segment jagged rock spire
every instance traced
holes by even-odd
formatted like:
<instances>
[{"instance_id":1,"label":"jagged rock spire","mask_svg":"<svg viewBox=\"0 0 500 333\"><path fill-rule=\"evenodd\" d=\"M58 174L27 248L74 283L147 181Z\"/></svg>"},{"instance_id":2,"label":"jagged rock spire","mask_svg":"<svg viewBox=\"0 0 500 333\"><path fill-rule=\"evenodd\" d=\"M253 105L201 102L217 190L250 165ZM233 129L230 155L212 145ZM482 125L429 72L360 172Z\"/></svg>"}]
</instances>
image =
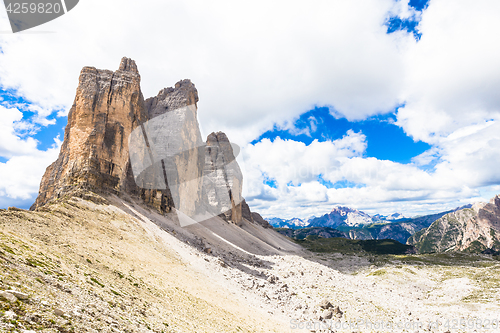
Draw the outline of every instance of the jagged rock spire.
<instances>
[{"instance_id":1,"label":"jagged rock spire","mask_svg":"<svg viewBox=\"0 0 500 333\"><path fill-rule=\"evenodd\" d=\"M84 67L81 72L75 99L68 116L68 122L65 132L64 141L58 159L48 167L42 179L39 194L32 208L36 208L77 188L84 188L92 190L116 193L123 191L128 187L134 187L127 180L129 164L128 137L133 129L148 119L145 107L144 100L140 87L140 78L134 60L123 58L118 71L100 70L93 67Z\"/></svg>"},{"instance_id":2,"label":"jagged rock spire","mask_svg":"<svg viewBox=\"0 0 500 333\"><path fill-rule=\"evenodd\" d=\"M213 133L207 136L207 142L205 158L204 177L205 187L207 190L208 201L213 207L217 207L223 214L223 218L236 224L242 223L242 185L243 175L235 159L235 153L225 133L221 132Z\"/></svg>"},{"instance_id":3,"label":"jagged rock spire","mask_svg":"<svg viewBox=\"0 0 500 333\"><path fill-rule=\"evenodd\" d=\"M125 71L132 72L138 74L139 74L138 69L134 60L131 59L126 57L123 57L120 64L119 69L121 71Z\"/></svg>"}]
</instances>

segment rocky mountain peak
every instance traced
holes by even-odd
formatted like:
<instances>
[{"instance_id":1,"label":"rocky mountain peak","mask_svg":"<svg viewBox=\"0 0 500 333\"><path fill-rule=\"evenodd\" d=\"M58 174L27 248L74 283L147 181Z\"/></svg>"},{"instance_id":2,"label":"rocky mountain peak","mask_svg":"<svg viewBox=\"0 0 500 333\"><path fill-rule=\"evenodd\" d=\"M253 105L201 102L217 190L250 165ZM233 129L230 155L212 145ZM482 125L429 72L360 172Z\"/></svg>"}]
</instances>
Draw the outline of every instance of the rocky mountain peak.
<instances>
[{"instance_id":1,"label":"rocky mountain peak","mask_svg":"<svg viewBox=\"0 0 500 333\"><path fill-rule=\"evenodd\" d=\"M138 69L134 60L131 59L126 57L123 57L120 64L119 69L119 71L125 71L132 72L138 74L139 74Z\"/></svg>"},{"instance_id":2,"label":"rocky mountain peak","mask_svg":"<svg viewBox=\"0 0 500 333\"><path fill-rule=\"evenodd\" d=\"M196 107L196 103L199 101L198 92L194 84L188 79L179 81L175 84L174 88L170 87L164 88L154 97L146 99L145 103L149 119L151 119L163 114L168 111L175 110L186 106L193 105Z\"/></svg>"},{"instance_id":3,"label":"rocky mountain peak","mask_svg":"<svg viewBox=\"0 0 500 333\"><path fill-rule=\"evenodd\" d=\"M253 222L252 214L241 196L242 188L242 173L235 159L239 151L238 146L233 147L224 133L220 132L210 134L205 143L202 139L197 118L198 91L193 83L188 79L177 82L174 87L164 88L154 97L144 100L140 86L140 77L135 60L123 57L116 72L88 67L82 69L74 103L69 113L64 139L58 159L47 169L42 179L38 198L31 209L35 209L74 190L82 189L120 195L125 194L139 198L162 213L168 213L174 208L196 221L207 216L221 215L227 220L237 224L241 222L244 213L246 218Z\"/></svg>"},{"instance_id":4,"label":"rocky mountain peak","mask_svg":"<svg viewBox=\"0 0 500 333\"><path fill-rule=\"evenodd\" d=\"M219 131L218 133L213 132L207 136L207 144L208 146L213 145L211 146L216 145L220 142L225 142L229 143L229 139L227 137L225 133Z\"/></svg>"},{"instance_id":5,"label":"rocky mountain peak","mask_svg":"<svg viewBox=\"0 0 500 333\"><path fill-rule=\"evenodd\" d=\"M472 208L476 213L480 212L478 211L483 208L486 204L485 202L474 202L476 203L472 204L470 208ZM463 207L465 208L460 208L462 209L467 208L469 207ZM492 198L492 200L490 202L494 200Z\"/></svg>"},{"instance_id":6,"label":"rocky mountain peak","mask_svg":"<svg viewBox=\"0 0 500 333\"><path fill-rule=\"evenodd\" d=\"M357 226L374 223L370 215L356 209L351 208L342 206L335 206L329 214L326 214L320 217L309 219L309 226L324 226L328 227L335 228L342 225L353 226Z\"/></svg>"},{"instance_id":7,"label":"rocky mountain peak","mask_svg":"<svg viewBox=\"0 0 500 333\"><path fill-rule=\"evenodd\" d=\"M243 218L242 205L246 204L241 196L242 188L242 173L235 159L235 150L238 149L236 145L232 146L224 132L213 132L207 137L206 146L204 173L204 183L209 203L213 208L225 213L223 214L223 218L234 223L239 224ZM253 220L252 214L247 214L249 221Z\"/></svg>"},{"instance_id":8,"label":"rocky mountain peak","mask_svg":"<svg viewBox=\"0 0 500 333\"><path fill-rule=\"evenodd\" d=\"M74 102L69 114L64 139L58 159L52 165L48 167L42 179L39 195L32 208L36 208L77 188L83 188L93 190L102 190L113 193L118 193L135 187L129 182L127 176L129 165L128 138L132 130L148 119L140 86L140 77L137 72L137 68L132 60L124 58L118 71L100 70L93 67L84 67L81 72Z\"/></svg>"},{"instance_id":9,"label":"rocky mountain peak","mask_svg":"<svg viewBox=\"0 0 500 333\"><path fill-rule=\"evenodd\" d=\"M347 213L354 212L358 212L356 211L358 210L354 209L344 206L335 206L332 210L331 212L333 213L337 213L341 215L346 215Z\"/></svg>"}]
</instances>

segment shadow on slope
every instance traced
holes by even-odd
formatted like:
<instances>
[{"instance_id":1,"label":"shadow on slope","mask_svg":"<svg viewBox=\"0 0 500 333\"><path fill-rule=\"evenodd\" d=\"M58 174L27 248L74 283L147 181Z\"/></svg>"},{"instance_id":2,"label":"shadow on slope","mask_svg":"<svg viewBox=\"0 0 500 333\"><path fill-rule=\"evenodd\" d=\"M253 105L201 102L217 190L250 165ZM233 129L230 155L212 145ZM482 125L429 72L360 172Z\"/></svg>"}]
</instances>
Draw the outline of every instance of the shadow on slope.
<instances>
[{"instance_id":1,"label":"shadow on slope","mask_svg":"<svg viewBox=\"0 0 500 333\"><path fill-rule=\"evenodd\" d=\"M265 228L260 225L250 222L244 219L239 226L225 221L217 216L201 222L181 227L174 214L161 215L155 210L130 197L123 199L113 195L106 197L111 203L131 215L141 220L151 221L165 231L200 251L219 259L223 267L229 266L236 268L257 278L266 279L268 277L255 268L270 269L272 265L271 261L264 260L261 256L284 255L289 254L304 255L307 251L286 237L280 234L273 229Z\"/></svg>"}]
</instances>

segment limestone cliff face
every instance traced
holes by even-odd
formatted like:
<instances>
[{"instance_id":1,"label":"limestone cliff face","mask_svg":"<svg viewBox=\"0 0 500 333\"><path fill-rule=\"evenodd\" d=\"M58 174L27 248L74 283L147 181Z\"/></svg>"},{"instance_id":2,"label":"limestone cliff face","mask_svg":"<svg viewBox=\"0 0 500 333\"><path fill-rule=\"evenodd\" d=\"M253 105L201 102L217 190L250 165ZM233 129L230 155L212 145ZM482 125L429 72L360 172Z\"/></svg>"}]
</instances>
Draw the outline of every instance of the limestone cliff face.
<instances>
[{"instance_id":1,"label":"limestone cliff face","mask_svg":"<svg viewBox=\"0 0 500 333\"><path fill-rule=\"evenodd\" d=\"M431 252L459 251L480 252L486 249L500 250L500 196L497 196L488 203L477 203L473 207L460 210L450 213L435 221L429 228L421 230L408 239L408 244L413 245L422 253Z\"/></svg>"},{"instance_id":2,"label":"limestone cliff face","mask_svg":"<svg viewBox=\"0 0 500 333\"><path fill-rule=\"evenodd\" d=\"M164 88L154 97L144 100L140 87L140 77L135 61L124 57L117 71L99 70L92 67L86 67L82 69L74 103L70 111L63 144L58 158L46 171L42 179L38 198L32 207L34 209L77 189L87 189L92 191L139 197L146 203L162 213L168 213L174 208L198 222L216 214L237 225L245 218L253 223L252 213L242 198L242 173L235 159L236 152L223 132L209 134L206 144L202 139L197 118L198 91L190 80L181 80L172 88Z\"/></svg>"},{"instance_id":3,"label":"limestone cliff face","mask_svg":"<svg viewBox=\"0 0 500 333\"><path fill-rule=\"evenodd\" d=\"M149 120L137 129L138 136L145 140L148 152L151 156L151 166L143 169L146 179L138 178L138 172L135 172L135 180L145 194L144 201L157 206L158 196L161 192L161 202L167 201L174 207L190 216L199 213L202 200L202 176L203 164L205 157L204 146L197 119L197 111L198 93L193 83L189 80L184 80L176 83L175 88L166 88L161 90L156 97L146 99L145 104ZM134 145L130 154L134 154L137 152Z\"/></svg>"},{"instance_id":4,"label":"limestone cliff face","mask_svg":"<svg viewBox=\"0 0 500 333\"><path fill-rule=\"evenodd\" d=\"M223 212L222 216L226 221L230 221L236 224L240 224L242 220L242 204L243 198L241 197L242 187L242 173L235 159L233 149L226 135L221 132L216 133L211 133L207 138L204 172L204 186L208 200L209 205L218 211ZM251 215L249 220L251 221Z\"/></svg>"},{"instance_id":5,"label":"limestone cliff face","mask_svg":"<svg viewBox=\"0 0 500 333\"><path fill-rule=\"evenodd\" d=\"M118 71L101 70L91 67L83 68L80 75L79 84L74 103L68 115L68 122L65 132L64 141L58 158L52 165L48 167L42 179L39 194L32 208L36 208L50 201L77 187L81 187L93 190L103 190L115 193L135 187L128 181L127 174L129 165L128 138L132 130L147 119L147 114L142 93L140 89L140 77L135 62L123 57Z\"/></svg>"}]
</instances>

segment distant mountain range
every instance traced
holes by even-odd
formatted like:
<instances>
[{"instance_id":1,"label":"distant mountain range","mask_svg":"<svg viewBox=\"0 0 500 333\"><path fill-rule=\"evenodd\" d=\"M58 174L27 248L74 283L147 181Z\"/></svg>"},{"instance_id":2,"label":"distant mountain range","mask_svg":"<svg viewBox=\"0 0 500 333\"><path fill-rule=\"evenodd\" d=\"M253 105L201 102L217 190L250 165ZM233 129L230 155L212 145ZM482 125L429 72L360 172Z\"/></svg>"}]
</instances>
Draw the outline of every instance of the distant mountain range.
<instances>
[{"instance_id":1,"label":"distant mountain range","mask_svg":"<svg viewBox=\"0 0 500 333\"><path fill-rule=\"evenodd\" d=\"M275 217L271 217L273 218L266 218L266 219L269 223L269 224L275 228L287 228L296 229L305 228L309 226L309 224L308 220L303 220L298 218L294 218L287 220Z\"/></svg>"},{"instance_id":2,"label":"distant mountain range","mask_svg":"<svg viewBox=\"0 0 500 333\"><path fill-rule=\"evenodd\" d=\"M371 216L359 210L341 206L334 207L331 212L320 217L314 217L304 220L296 218L288 220L276 218L267 219L270 224L278 228L289 228L277 231L291 238L303 239L309 236L328 238L337 237L358 240L371 240L392 239L404 244L412 245L420 253L457 251L500 255L500 196L496 196L487 203L480 203L466 205L449 211L410 218L398 213L385 216L378 214Z\"/></svg>"},{"instance_id":3,"label":"distant mountain range","mask_svg":"<svg viewBox=\"0 0 500 333\"><path fill-rule=\"evenodd\" d=\"M307 219L293 218L287 220L275 217L266 219L274 228L288 228L295 229L311 227L325 227L336 228L340 226L355 227L360 227L375 223L406 219L408 218L400 213L395 213L386 216L378 214L371 216L364 212L352 208L341 206L337 206L332 209L332 211L320 217L313 216Z\"/></svg>"},{"instance_id":4,"label":"distant mountain range","mask_svg":"<svg viewBox=\"0 0 500 333\"><path fill-rule=\"evenodd\" d=\"M308 219L303 219L295 218L287 220L281 219L276 217L267 219L270 224L276 228L282 228L299 229L315 227L325 227L337 229L351 239L367 240L386 239L392 239L405 244L410 237L419 231L428 228L432 223L446 215L462 209L466 209L472 206L468 205L444 212L411 218L407 217L400 213L395 213L388 215L377 214L372 216L364 212L347 207L339 206L334 207L331 212L320 217L312 217Z\"/></svg>"},{"instance_id":5,"label":"distant mountain range","mask_svg":"<svg viewBox=\"0 0 500 333\"><path fill-rule=\"evenodd\" d=\"M347 228L342 226L337 228L347 234L349 238L366 240L373 239L391 239L396 240L404 244L407 242L408 238L417 232L430 226L435 221L449 213L461 209L462 207L456 209L440 213L397 220L384 220L357 228Z\"/></svg>"},{"instance_id":6,"label":"distant mountain range","mask_svg":"<svg viewBox=\"0 0 500 333\"><path fill-rule=\"evenodd\" d=\"M486 203L469 204L449 211L410 218L398 213L385 216L378 214L372 216L359 210L341 206L334 207L331 212L320 217L313 217L304 220L297 218L286 220L275 218L267 219L274 228L283 228L277 231L293 239L305 239L309 236L324 238L347 238L355 240L373 240L390 239L413 246L415 251L422 253L457 251L500 255L500 194Z\"/></svg>"},{"instance_id":7,"label":"distant mountain range","mask_svg":"<svg viewBox=\"0 0 500 333\"><path fill-rule=\"evenodd\" d=\"M445 252L452 251L493 254L500 256L500 195L497 195L487 203L479 203L466 205L455 209L439 213L409 218L399 213L394 213L386 216L378 214L372 216L359 210L341 206L334 207L331 212L320 217L313 217L304 220L297 218L286 220L275 218L267 219L274 228L289 228L277 231L293 239L303 239L309 236L324 238L347 238L355 240L373 240L390 239L413 246L419 253Z\"/></svg>"}]
</instances>

